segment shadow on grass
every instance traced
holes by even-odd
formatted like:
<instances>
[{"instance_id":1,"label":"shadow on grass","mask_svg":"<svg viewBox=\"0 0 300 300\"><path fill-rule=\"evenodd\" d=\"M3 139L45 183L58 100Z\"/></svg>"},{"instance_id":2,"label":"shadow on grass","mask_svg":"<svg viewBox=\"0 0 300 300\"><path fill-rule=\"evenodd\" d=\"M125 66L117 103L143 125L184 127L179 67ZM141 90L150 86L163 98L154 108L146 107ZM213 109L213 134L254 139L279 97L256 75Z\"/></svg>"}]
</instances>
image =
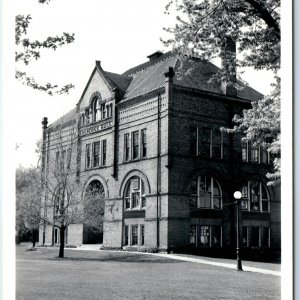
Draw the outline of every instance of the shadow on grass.
<instances>
[{"instance_id":1,"label":"shadow on grass","mask_svg":"<svg viewBox=\"0 0 300 300\"><path fill-rule=\"evenodd\" d=\"M145 257L141 255L128 255L124 256L116 256L94 257L69 257L67 256L63 258L56 257L50 258L48 258L48 260L61 261L76 261L80 262L84 261L95 262L100 262L98 263L105 262L136 263L155 263L162 264L167 263L167 264L172 263L176 263L180 262L175 260L158 257L154 257L148 256L150 257Z\"/></svg>"}]
</instances>

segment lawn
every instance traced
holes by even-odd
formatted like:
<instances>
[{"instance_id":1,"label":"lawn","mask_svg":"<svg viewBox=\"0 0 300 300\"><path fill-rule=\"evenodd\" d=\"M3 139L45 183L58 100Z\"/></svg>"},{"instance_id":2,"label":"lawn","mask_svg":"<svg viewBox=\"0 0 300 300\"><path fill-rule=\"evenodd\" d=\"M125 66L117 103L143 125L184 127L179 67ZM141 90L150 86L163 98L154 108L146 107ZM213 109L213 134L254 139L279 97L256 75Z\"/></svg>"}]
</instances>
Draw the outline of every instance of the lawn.
<instances>
[{"instance_id":1,"label":"lawn","mask_svg":"<svg viewBox=\"0 0 300 300\"><path fill-rule=\"evenodd\" d=\"M44 248L37 251L26 251L26 247L18 245L16 264L16 300L24 299L29 300L82 299L86 300L93 299L195 299L280 299L280 277L249 272L238 272L232 269L173 260L151 255L119 252L66 250L64 259L58 259L58 249Z\"/></svg>"}]
</instances>

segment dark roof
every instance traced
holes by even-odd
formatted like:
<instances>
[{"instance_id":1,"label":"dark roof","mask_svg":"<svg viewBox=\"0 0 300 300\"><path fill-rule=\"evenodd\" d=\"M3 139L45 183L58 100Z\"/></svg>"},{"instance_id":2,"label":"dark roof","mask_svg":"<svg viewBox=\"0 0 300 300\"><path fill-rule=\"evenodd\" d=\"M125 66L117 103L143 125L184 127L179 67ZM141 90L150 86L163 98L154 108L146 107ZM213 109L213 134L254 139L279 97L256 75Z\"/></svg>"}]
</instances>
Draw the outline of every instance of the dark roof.
<instances>
[{"instance_id":1,"label":"dark roof","mask_svg":"<svg viewBox=\"0 0 300 300\"><path fill-rule=\"evenodd\" d=\"M73 125L76 121L76 107L75 107L61 117L55 121L50 125L47 127L50 128L55 129L56 125L57 126L63 125L64 127L66 126Z\"/></svg>"},{"instance_id":2,"label":"dark roof","mask_svg":"<svg viewBox=\"0 0 300 300\"><path fill-rule=\"evenodd\" d=\"M198 59L189 59L175 55L169 52L156 59L147 62L130 69L123 73L123 76L127 77L132 77L132 80L125 93L124 99L128 99L136 97L155 90L164 86L165 82L164 72L165 73L169 67L173 67L175 72L174 83L176 85L200 90L219 94L223 94L221 90L221 86L220 84L210 80L213 74L217 73L220 69L212 63ZM244 83L238 82L242 89L238 89L237 94L238 98L246 99L251 101L261 99L263 95L250 87L243 84Z\"/></svg>"},{"instance_id":3,"label":"dark roof","mask_svg":"<svg viewBox=\"0 0 300 300\"><path fill-rule=\"evenodd\" d=\"M104 71L104 72L106 75L108 77L115 87L117 87L123 92L125 92L127 89L129 85L132 80L132 78L127 76L125 76L118 74L110 72Z\"/></svg>"}]
</instances>

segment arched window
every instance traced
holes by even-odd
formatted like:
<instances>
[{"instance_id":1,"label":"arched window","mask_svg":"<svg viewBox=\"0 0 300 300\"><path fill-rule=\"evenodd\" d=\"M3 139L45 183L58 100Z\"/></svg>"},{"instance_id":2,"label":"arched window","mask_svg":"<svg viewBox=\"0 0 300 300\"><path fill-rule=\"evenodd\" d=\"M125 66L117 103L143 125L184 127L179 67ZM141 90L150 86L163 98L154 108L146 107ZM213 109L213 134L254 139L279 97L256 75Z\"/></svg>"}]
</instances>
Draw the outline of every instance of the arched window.
<instances>
[{"instance_id":1,"label":"arched window","mask_svg":"<svg viewBox=\"0 0 300 300\"><path fill-rule=\"evenodd\" d=\"M103 243L103 226L105 210L105 192L104 188L102 184L99 180L92 180L87 187L83 199L84 208L83 237L83 243L88 243L92 244L97 243Z\"/></svg>"},{"instance_id":2,"label":"arched window","mask_svg":"<svg viewBox=\"0 0 300 300\"><path fill-rule=\"evenodd\" d=\"M243 186L242 191L242 196L241 207L243 210L254 211L269 212L270 210L270 206L269 195L268 191L266 187L262 182L256 180L252 180L247 182L247 184Z\"/></svg>"},{"instance_id":3,"label":"arched window","mask_svg":"<svg viewBox=\"0 0 300 300\"><path fill-rule=\"evenodd\" d=\"M144 194L145 192L144 184L141 178L136 176L135 176L128 180L128 181L125 188L124 199L124 206L125 210L136 209L144 209L146 205L146 199Z\"/></svg>"},{"instance_id":4,"label":"arched window","mask_svg":"<svg viewBox=\"0 0 300 300\"><path fill-rule=\"evenodd\" d=\"M92 114L93 122L97 122L100 118L99 105L98 97L95 97L92 102Z\"/></svg>"},{"instance_id":5,"label":"arched window","mask_svg":"<svg viewBox=\"0 0 300 300\"><path fill-rule=\"evenodd\" d=\"M212 209L222 209L222 194L220 186L216 179L212 177L208 176L199 176L191 183L190 190L190 206L193 207Z\"/></svg>"}]
</instances>

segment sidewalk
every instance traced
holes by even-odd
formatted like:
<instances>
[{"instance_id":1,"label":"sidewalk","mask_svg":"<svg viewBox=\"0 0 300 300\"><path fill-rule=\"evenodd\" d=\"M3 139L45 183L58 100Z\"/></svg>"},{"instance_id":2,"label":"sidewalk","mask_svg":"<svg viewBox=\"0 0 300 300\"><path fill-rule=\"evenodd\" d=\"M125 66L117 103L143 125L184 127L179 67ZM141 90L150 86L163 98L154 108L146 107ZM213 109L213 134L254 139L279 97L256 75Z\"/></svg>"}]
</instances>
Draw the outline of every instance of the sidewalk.
<instances>
[{"instance_id":1,"label":"sidewalk","mask_svg":"<svg viewBox=\"0 0 300 300\"><path fill-rule=\"evenodd\" d=\"M234 269L236 269L236 260L232 259L216 258L200 256L184 254L177 254L155 253L150 253L127 251L122 251L122 252L151 255L158 256L170 259L179 260L183 261L216 266ZM277 276L281 276L281 264L259 262L249 261L242 261L243 271L249 272L253 272ZM85 244L71 250L81 250L98 251L101 245L98 244ZM106 250L109 251L114 251L112 250ZM106 251L105 249L101 251Z\"/></svg>"}]
</instances>

